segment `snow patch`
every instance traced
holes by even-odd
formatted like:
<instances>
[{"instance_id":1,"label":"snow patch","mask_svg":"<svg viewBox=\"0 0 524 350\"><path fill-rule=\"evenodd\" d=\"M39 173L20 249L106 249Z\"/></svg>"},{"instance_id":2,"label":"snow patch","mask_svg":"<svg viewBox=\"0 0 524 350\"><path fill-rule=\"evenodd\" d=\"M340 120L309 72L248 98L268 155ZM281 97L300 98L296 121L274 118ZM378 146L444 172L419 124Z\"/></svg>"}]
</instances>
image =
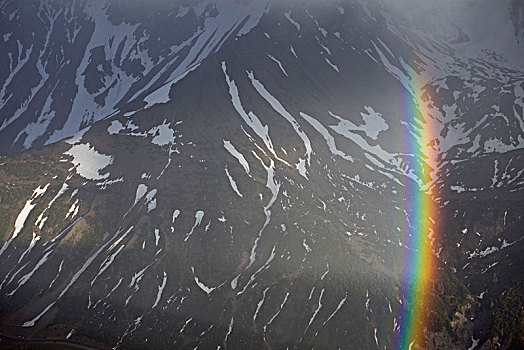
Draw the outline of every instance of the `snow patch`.
<instances>
[{"instance_id":1,"label":"snow patch","mask_svg":"<svg viewBox=\"0 0 524 350\"><path fill-rule=\"evenodd\" d=\"M163 123L150 129L147 133L154 136L151 142L156 145L160 146L164 146L173 143L175 139L174 130L170 126L170 122L169 124L165 119Z\"/></svg>"},{"instance_id":2,"label":"snow patch","mask_svg":"<svg viewBox=\"0 0 524 350\"><path fill-rule=\"evenodd\" d=\"M107 129L108 133L111 135L117 134L121 131L125 129L123 125L117 120L113 120L111 124Z\"/></svg>"},{"instance_id":3,"label":"snow patch","mask_svg":"<svg viewBox=\"0 0 524 350\"><path fill-rule=\"evenodd\" d=\"M135 199L133 206L137 204L140 199L146 194L148 188L147 187L145 184L139 184L139 186L137 187Z\"/></svg>"},{"instance_id":4,"label":"snow patch","mask_svg":"<svg viewBox=\"0 0 524 350\"><path fill-rule=\"evenodd\" d=\"M108 178L110 174L106 173L102 175L100 171L109 165L113 163L114 156L99 153L88 143L86 144L80 144L74 145L67 151L64 154L72 156L73 158L72 162L76 170L77 174L87 179L94 180L100 180Z\"/></svg>"}]
</instances>

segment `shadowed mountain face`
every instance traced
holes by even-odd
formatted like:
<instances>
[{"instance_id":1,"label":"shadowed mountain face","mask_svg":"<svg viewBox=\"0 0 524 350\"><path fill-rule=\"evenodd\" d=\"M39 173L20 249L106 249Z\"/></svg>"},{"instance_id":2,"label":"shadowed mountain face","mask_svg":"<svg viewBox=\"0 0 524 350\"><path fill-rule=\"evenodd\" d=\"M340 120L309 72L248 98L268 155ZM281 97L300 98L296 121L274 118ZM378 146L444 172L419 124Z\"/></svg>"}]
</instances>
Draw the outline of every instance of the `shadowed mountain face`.
<instances>
[{"instance_id":1,"label":"shadowed mountain face","mask_svg":"<svg viewBox=\"0 0 524 350\"><path fill-rule=\"evenodd\" d=\"M218 50L228 38L248 32L266 11L264 2L237 3L233 1L155 1L146 5L139 1L26 1L2 1L2 32L3 38L1 60L2 71L0 78L3 83L0 95L2 119L0 128L1 136L0 150L4 154L47 143L55 142L122 109L133 100L142 99L165 84L174 81L186 71L197 66L209 54ZM156 94L167 96L168 86Z\"/></svg>"},{"instance_id":2,"label":"shadowed mountain face","mask_svg":"<svg viewBox=\"0 0 524 350\"><path fill-rule=\"evenodd\" d=\"M383 1L157 1L148 7L138 1L82 2L2 2L3 40L0 102L0 151L5 154L0 163L0 259L0 328L4 333L36 339L60 337L101 347L144 348L395 348L407 310L419 307L425 316L425 333L414 342L414 348L467 349L517 348L522 345L523 262L524 83L522 31L512 2L441 2L442 6ZM422 222L411 222L414 195L427 190L437 210L419 220L431 220L437 228L426 239L431 246L431 263L437 271L423 300L408 301L404 287L405 256L418 249L405 233ZM474 19L508 19L492 30L502 41L480 36ZM430 163L423 174L415 169Z\"/></svg>"}]
</instances>

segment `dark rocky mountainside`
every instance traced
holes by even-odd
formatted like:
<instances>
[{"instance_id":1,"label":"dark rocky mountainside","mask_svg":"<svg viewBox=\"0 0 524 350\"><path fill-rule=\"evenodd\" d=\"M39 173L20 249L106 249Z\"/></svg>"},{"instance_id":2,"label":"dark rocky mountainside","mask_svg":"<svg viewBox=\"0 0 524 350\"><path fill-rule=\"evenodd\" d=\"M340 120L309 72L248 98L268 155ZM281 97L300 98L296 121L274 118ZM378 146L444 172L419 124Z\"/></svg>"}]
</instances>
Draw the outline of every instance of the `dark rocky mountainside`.
<instances>
[{"instance_id":1,"label":"dark rocky mountainside","mask_svg":"<svg viewBox=\"0 0 524 350\"><path fill-rule=\"evenodd\" d=\"M416 339L413 349L507 349L524 347L523 281L524 167L524 78L523 45L513 2L453 2L443 1L440 10L390 1L159 1L149 7L133 2L1 1L3 43L0 102L0 201L0 330L4 334L32 339L61 338L105 348L295 348L394 349L406 310L420 306L426 319L423 339ZM403 291L405 256L418 249L405 234L411 226L413 196L430 192L436 209L419 220L434 222L436 229L424 238L433 253L429 259L437 272L424 299L411 303ZM509 19L496 29L505 42L480 40L473 15ZM420 21L423 13L433 13L431 20ZM423 175L415 170L425 163Z\"/></svg>"}]
</instances>

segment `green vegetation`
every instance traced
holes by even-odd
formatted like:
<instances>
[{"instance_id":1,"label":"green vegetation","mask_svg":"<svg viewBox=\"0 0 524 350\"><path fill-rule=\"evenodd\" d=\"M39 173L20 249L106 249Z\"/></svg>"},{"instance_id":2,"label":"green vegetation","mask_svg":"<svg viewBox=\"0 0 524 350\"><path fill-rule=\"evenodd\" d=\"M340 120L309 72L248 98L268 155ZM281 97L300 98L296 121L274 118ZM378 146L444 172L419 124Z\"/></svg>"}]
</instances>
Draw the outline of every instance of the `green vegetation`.
<instances>
[{"instance_id":1,"label":"green vegetation","mask_svg":"<svg viewBox=\"0 0 524 350\"><path fill-rule=\"evenodd\" d=\"M502 294L495 303L495 309L493 313L494 320L492 330L492 335L505 339L505 343L512 344L512 348L519 349L524 348L524 287L520 280L515 280L515 285Z\"/></svg>"},{"instance_id":2,"label":"green vegetation","mask_svg":"<svg viewBox=\"0 0 524 350\"><path fill-rule=\"evenodd\" d=\"M35 176L35 174L44 174L49 166L40 162L32 161L28 161L24 162L7 162L1 167L6 176L11 176L19 178L23 178L27 179Z\"/></svg>"},{"instance_id":3,"label":"green vegetation","mask_svg":"<svg viewBox=\"0 0 524 350\"><path fill-rule=\"evenodd\" d=\"M439 271L440 277L439 281L436 283L433 289L432 309L435 313L432 319L432 329L440 329L444 328L451 332L452 323L455 319L457 313L462 314L465 307L471 304L471 298L468 298L469 294L467 289L461 281L457 279L456 275L447 268L444 268Z\"/></svg>"}]
</instances>

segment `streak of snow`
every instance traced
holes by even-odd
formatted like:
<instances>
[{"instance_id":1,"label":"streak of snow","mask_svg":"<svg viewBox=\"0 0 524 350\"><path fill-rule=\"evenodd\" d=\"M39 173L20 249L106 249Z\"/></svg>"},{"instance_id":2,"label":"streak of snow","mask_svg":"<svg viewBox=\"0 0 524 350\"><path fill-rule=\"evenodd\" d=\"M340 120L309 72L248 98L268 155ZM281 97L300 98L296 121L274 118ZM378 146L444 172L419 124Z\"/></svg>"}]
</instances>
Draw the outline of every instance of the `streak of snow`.
<instances>
[{"instance_id":1,"label":"streak of snow","mask_svg":"<svg viewBox=\"0 0 524 350\"><path fill-rule=\"evenodd\" d=\"M335 310L327 319L323 324L324 325L331 320L340 309L341 309L345 302L347 298L347 293L344 298L340 301L336 309Z\"/></svg>"},{"instance_id":2,"label":"streak of snow","mask_svg":"<svg viewBox=\"0 0 524 350\"><path fill-rule=\"evenodd\" d=\"M175 223L175 221L178 217L180 214L180 210L176 209L173 213L172 219L172 223Z\"/></svg>"},{"instance_id":3,"label":"streak of snow","mask_svg":"<svg viewBox=\"0 0 524 350\"><path fill-rule=\"evenodd\" d=\"M245 270L252 266L255 260L256 256L256 250L260 239L264 230L269 223L271 216L271 211L270 209L276 200L279 192L280 187L280 183L275 180L274 167L274 161L270 158L270 167L266 166L264 162L254 153L257 158L261 163L265 169L267 173L267 179L266 186L271 190L272 196L268 204L264 207L264 211L266 219L255 241L251 251L249 264L246 266Z\"/></svg>"},{"instance_id":4,"label":"streak of snow","mask_svg":"<svg viewBox=\"0 0 524 350\"><path fill-rule=\"evenodd\" d=\"M320 293L320 294L317 307L309 321L308 325L305 329L303 335L305 335L313 322L318 313L322 307L322 299L325 289L323 288ZM302 338L301 338L299 342L301 342Z\"/></svg>"},{"instance_id":5,"label":"streak of snow","mask_svg":"<svg viewBox=\"0 0 524 350\"><path fill-rule=\"evenodd\" d=\"M188 324L192 321L193 318L192 317L188 319L184 324L184 325L179 332L180 334L183 333Z\"/></svg>"},{"instance_id":6,"label":"streak of snow","mask_svg":"<svg viewBox=\"0 0 524 350\"><path fill-rule=\"evenodd\" d=\"M166 273L164 270L164 275L163 279L162 284L158 286L158 291L155 302L154 303L152 307L153 308L155 308L158 304L159 303L162 296L163 291L167 283L167 278L168 278Z\"/></svg>"},{"instance_id":7,"label":"streak of snow","mask_svg":"<svg viewBox=\"0 0 524 350\"><path fill-rule=\"evenodd\" d=\"M155 229L154 231L155 237L155 246L159 246L158 245L160 238L160 233L159 229Z\"/></svg>"},{"instance_id":8,"label":"streak of snow","mask_svg":"<svg viewBox=\"0 0 524 350\"><path fill-rule=\"evenodd\" d=\"M249 164L245 158L242 153L241 153L232 145L230 141L223 140L224 146L225 148L232 156L236 158L243 167L247 174L249 174L250 170Z\"/></svg>"},{"instance_id":9,"label":"streak of snow","mask_svg":"<svg viewBox=\"0 0 524 350\"><path fill-rule=\"evenodd\" d=\"M289 12L285 12L284 15L288 20L288 21L296 27L298 33L300 31L301 27L299 23L292 19L290 15L291 13L291 11L287 11Z\"/></svg>"},{"instance_id":10,"label":"streak of snow","mask_svg":"<svg viewBox=\"0 0 524 350\"><path fill-rule=\"evenodd\" d=\"M304 113L300 112L300 115L314 128L321 134L327 143L329 149L333 155L337 155L341 157L346 160L353 162L353 158L338 150L335 143L335 139L331 136L326 128L319 122L314 118Z\"/></svg>"},{"instance_id":11,"label":"streak of snow","mask_svg":"<svg viewBox=\"0 0 524 350\"><path fill-rule=\"evenodd\" d=\"M392 64L378 47L372 40L372 42L376 51L379 55L382 64L386 71L387 71L392 75L409 91L412 96L416 96L414 89L413 89L411 81L408 75L396 66ZM371 55L370 57L375 60Z\"/></svg>"},{"instance_id":12,"label":"streak of snow","mask_svg":"<svg viewBox=\"0 0 524 350\"><path fill-rule=\"evenodd\" d=\"M321 277L321 280L325 280L324 279L329 272L330 272L329 267L329 263L327 263L327 269Z\"/></svg>"},{"instance_id":13,"label":"streak of snow","mask_svg":"<svg viewBox=\"0 0 524 350\"><path fill-rule=\"evenodd\" d=\"M312 149L311 143L309 139L305 133L301 130L300 126L293 116L289 113L275 97L269 93L269 92L261 82L255 78L253 72L249 72L248 76L252 84L260 95L262 97L271 105L274 110L290 123L294 130L302 140L304 144L305 150L305 154L307 161L307 165L310 166L311 157ZM304 176L306 174L301 174Z\"/></svg>"},{"instance_id":14,"label":"streak of snow","mask_svg":"<svg viewBox=\"0 0 524 350\"><path fill-rule=\"evenodd\" d=\"M338 67L339 66L337 66L328 59L330 58L324 57L324 59L328 65L332 68L338 73L340 73L340 71Z\"/></svg>"},{"instance_id":15,"label":"streak of snow","mask_svg":"<svg viewBox=\"0 0 524 350\"><path fill-rule=\"evenodd\" d=\"M134 291L138 291L139 287L139 283L143 277L145 272L151 265L152 264L148 265L141 270L135 273L132 277L129 286L128 284L128 288L134 287Z\"/></svg>"},{"instance_id":16,"label":"streak of snow","mask_svg":"<svg viewBox=\"0 0 524 350\"><path fill-rule=\"evenodd\" d=\"M194 276L194 280L198 287L204 291L208 295L216 289L216 287L210 287L201 282L195 274ZM191 267L193 273L194 275L194 267Z\"/></svg>"},{"instance_id":17,"label":"streak of snow","mask_svg":"<svg viewBox=\"0 0 524 350\"><path fill-rule=\"evenodd\" d=\"M297 54L296 53L294 48L292 47L294 46L290 46L290 49L291 53L296 57L294 58L298 58Z\"/></svg>"},{"instance_id":18,"label":"streak of snow","mask_svg":"<svg viewBox=\"0 0 524 350\"><path fill-rule=\"evenodd\" d=\"M371 145L360 135L352 131L359 130L361 129L351 122L340 117L330 112L329 114L339 120L339 124L335 126L330 126L334 131L352 141L364 151L369 153L365 153L366 158L373 162L374 165L389 171L390 172L381 172L382 174L391 176L391 178L397 182L400 182L389 173L394 172L408 177L416 181L421 186L423 185L421 181L415 173L414 169L406 168L402 160L402 157L398 154L386 152L380 145ZM382 162L383 162L392 166L395 168L387 168Z\"/></svg>"},{"instance_id":19,"label":"streak of snow","mask_svg":"<svg viewBox=\"0 0 524 350\"><path fill-rule=\"evenodd\" d=\"M66 339L70 339L70 338L73 334L75 331L75 329L73 329L66 335Z\"/></svg>"},{"instance_id":20,"label":"streak of snow","mask_svg":"<svg viewBox=\"0 0 524 350\"><path fill-rule=\"evenodd\" d=\"M244 293L251 284L251 283L255 281L256 276L261 272L269 267L270 264L273 260L276 254L275 255L276 246L274 246L270 255L266 262L254 273L251 276L249 280L241 291L236 294L240 295Z\"/></svg>"},{"instance_id":21,"label":"streak of snow","mask_svg":"<svg viewBox=\"0 0 524 350\"><path fill-rule=\"evenodd\" d=\"M48 210L60 196L61 197L69 188L68 184L64 183L59 191L55 196L49 203L47 207Z\"/></svg>"},{"instance_id":22,"label":"streak of snow","mask_svg":"<svg viewBox=\"0 0 524 350\"><path fill-rule=\"evenodd\" d=\"M33 327L37 321L51 309L63 296L68 290L91 264L104 249L119 235L121 231L119 229L118 231L87 259L82 266L73 276L69 282L62 290L55 300L49 304L43 311L32 319L23 323L21 327Z\"/></svg>"},{"instance_id":23,"label":"streak of snow","mask_svg":"<svg viewBox=\"0 0 524 350\"><path fill-rule=\"evenodd\" d=\"M190 232L188 233L187 234L184 240L186 242L193 233L195 228L200 225L202 220L204 216L204 211L200 210L198 210L195 214L195 222Z\"/></svg>"},{"instance_id":24,"label":"streak of snow","mask_svg":"<svg viewBox=\"0 0 524 350\"><path fill-rule=\"evenodd\" d=\"M86 133L90 130L90 126L84 128L73 134L73 136L63 141L65 142L72 145L78 144L82 139L85 134ZM46 144L48 143L47 141Z\"/></svg>"},{"instance_id":25,"label":"streak of snow","mask_svg":"<svg viewBox=\"0 0 524 350\"><path fill-rule=\"evenodd\" d=\"M471 337L472 344L468 349L468 350L472 350L476 348L478 344L480 339L474 339L472 335Z\"/></svg>"},{"instance_id":26,"label":"streak of snow","mask_svg":"<svg viewBox=\"0 0 524 350\"><path fill-rule=\"evenodd\" d=\"M304 239L302 243L303 246L307 253L311 252L312 251L310 247L309 246L308 244L307 246L306 239Z\"/></svg>"},{"instance_id":27,"label":"streak of snow","mask_svg":"<svg viewBox=\"0 0 524 350\"><path fill-rule=\"evenodd\" d=\"M229 182L232 188L237 195L242 198L243 196L239 191L239 190L235 181L230 174L228 170L227 165L225 168L225 172L229 180Z\"/></svg>"},{"instance_id":28,"label":"streak of snow","mask_svg":"<svg viewBox=\"0 0 524 350\"><path fill-rule=\"evenodd\" d=\"M13 233L10 239L4 243L0 251L0 257L4 253L11 243L18 235L22 230L29 215L33 209L37 205L33 201L45 194L50 184L45 185L37 187L33 192L31 198L27 200L24 206L18 215L16 219Z\"/></svg>"},{"instance_id":29,"label":"streak of snow","mask_svg":"<svg viewBox=\"0 0 524 350\"><path fill-rule=\"evenodd\" d=\"M117 255L123 250L124 246L125 245L121 245L118 250L113 253L113 254L109 256L101 263L99 271L92 281L91 282L91 286L94 286L93 285L96 280L114 261ZM108 248L108 252L114 249L128 234L133 228L135 226L131 226L125 233Z\"/></svg>"},{"instance_id":30,"label":"streak of snow","mask_svg":"<svg viewBox=\"0 0 524 350\"><path fill-rule=\"evenodd\" d=\"M29 254L41 237L39 236L34 232L33 233L32 239L28 247L23 253L19 259L18 262L19 264L27 254Z\"/></svg>"},{"instance_id":31,"label":"streak of snow","mask_svg":"<svg viewBox=\"0 0 524 350\"><path fill-rule=\"evenodd\" d=\"M267 56L276 63L277 63L281 71L288 77L289 77L288 73L287 73L282 64L280 61L270 54L266 53Z\"/></svg>"},{"instance_id":32,"label":"streak of snow","mask_svg":"<svg viewBox=\"0 0 524 350\"><path fill-rule=\"evenodd\" d=\"M106 298L108 298L121 284L123 280L123 277L121 277L117 283L111 290L107 295Z\"/></svg>"},{"instance_id":33,"label":"streak of snow","mask_svg":"<svg viewBox=\"0 0 524 350\"><path fill-rule=\"evenodd\" d=\"M236 32L236 36L241 36L250 32L258 23L261 18L268 10L267 1L255 1L248 3L239 4L234 2L225 1L215 3L217 11L217 16L207 16L201 31L197 31L194 36L188 42L192 42L189 48L189 52L166 80L168 82L145 98L148 107L157 103L163 103L169 101L169 93L171 86L185 77L189 72L193 70L210 54L217 52L231 34ZM158 80L152 79L150 84L145 89L151 88L149 86ZM159 77L166 72L161 69L158 75ZM129 99L132 100L138 96L136 95Z\"/></svg>"},{"instance_id":34,"label":"streak of snow","mask_svg":"<svg viewBox=\"0 0 524 350\"><path fill-rule=\"evenodd\" d=\"M147 209L148 213L155 209L157 205L155 196L157 192L157 189L153 189L147 193L146 198Z\"/></svg>"},{"instance_id":35,"label":"streak of snow","mask_svg":"<svg viewBox=\"0 0 524 350\"><path fill-rule=\"evenodd\" d=\"M180 72L179 75L172 80L167 82L159 88L155 90L149 94L144 98L144 102L146 102L146 106L143 108L149 108L157 104L163 103L167 103L170 99L169 94L172 86L182 80L190 73L199 67L200 63L198 63L190 66L184 67L186 70L180 73L182 65L177 67L176 71ZM185 60L187 61L187 56Z\"/></svg>"},{"instance_id":36,"label":"streak of snow","mask_svg":"<svg viewBox=\"0 0 524 350\"><path fill-rule=\"evenodd\" d=\"M26 283L41 266L48 260L49 256L52 252L53 251L49 251L42 257L31 271L25 275L20 279L19 279L17 288L7 295L10 296L14 295L17 290Z\"/></svg>"},{"instance_id":37,"label":"streak of snow","mask_svg":"<svg viewBox=\"0 0 524 350\"><path fill-rule=\"evenodd\" d=\"M232 316L229 326L228 331L225 337L224 342L224 346L226 346L227 342L229 336L232 332L234 321L234 317Z\"/></svg>"},{"instance_id":38,"label":"streak of snow","mask_svg":"<svg viewBox=\"0 0 524 350\"><path fill-rule=\"evenodd\" d=\"M71 206L67 214L66 215L66 220L70 215L72 220L78 213L79 207L79 199L76 199L74 203Z\"/></svg>"},{"instance_id":39,"label":"streak of snow","mask_svg":"<svg viewBox=\"0 0 524 350\"><path fill-rule=\"evenodd\" d=\"M148 188L147 187L145 184L139 184L137 188L136 193L135 200L133 206L137 204L140 199L146 194Z\"/></svg>"},{"instance_id":40,"label":"streak of snow","mask_svg":"<svg viewBox=\"0 0 524 350\"><path fill-rule=\"evenodd\" d=\"M263 292L263 294L262 299L258 302L256 310L253 317L253 321L255 321L262 306L265 300L266 294L269 289L269 287L266 287Z\"/></svg>"},{"instance_id":41,"label":"streak of snow","mask_svg":"<svg viewBox=\"0 0 524 350\"><path fill-rule=\"evenodd\" d=\"M238 89L234 81L230 79L226 69L226 64L223 60L222 65L222 69L226 79L229 89L229 93L234 107L237 112L248 126L261 138L265 145L268 150L278 159L288 164L284 160L280 159L276 154L270 137L268 127L267 125L263 125L256 115L252 111L246 112L240 100L239 93Z\"/></svg>"},{"instance_id":42,"label":"streak of snow","mask_svg":"<svg viewBox=\"0 0 524 350\"><path fill-rule=\"evenodd\" d=\"M267 328L276 318L279 315L287 301L290 294L291 293L287 292L282 303L281 302L280 307L276 314L272 316L272 317L269 321L263 328L264 333L266 333Z\"/></svg>"}]
</instances>

